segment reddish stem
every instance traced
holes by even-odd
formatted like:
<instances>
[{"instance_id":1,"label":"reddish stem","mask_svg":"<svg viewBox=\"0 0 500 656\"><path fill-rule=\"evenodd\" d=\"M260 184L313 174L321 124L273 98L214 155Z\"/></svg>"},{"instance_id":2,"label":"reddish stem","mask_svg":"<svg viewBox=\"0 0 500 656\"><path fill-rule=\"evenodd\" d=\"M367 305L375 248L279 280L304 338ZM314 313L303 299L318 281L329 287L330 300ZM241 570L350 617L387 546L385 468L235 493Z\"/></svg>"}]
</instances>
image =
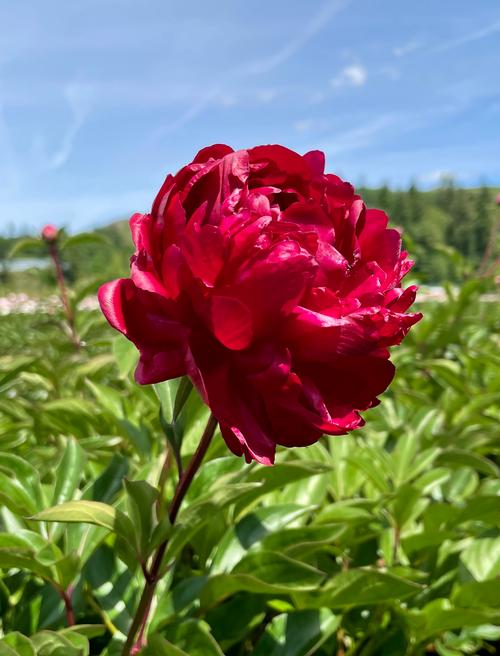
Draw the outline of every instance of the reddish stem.
<instances>
[{"instance_id":1,"label":"reddish stem","mask_svg":"<svg viewBox=\"0 0 500 656\"><path fill-rule=\"evenodd\" d=\"M127 656L138 653L144 644L144 636L151 606L157 584L161 577L161 564L169 541L165 540L158 548L154 556L152 564L147 576L145 584L138 607L132 622L123 651L121 656ZM172 526L175 522L182 502L196 473L199 468L213 437L217 424L216 418L212 414L208 421L196 451L179 481L172 501L169 508L169 518Z\"/></svg>"},{"instance_id":2,"label":"reddish stem","mask_svg":"<svg viewBox=\"0 0 500 656\"><path fill-rule=\"evenodd\" d=\"M49 253L53 263L56 275L61 300L71 332L72 340L76 346L79 346L79 340L75 328L75 319L73 311L69 302L65 281L58 250L56 241L49 243Z\"/></svg>"},{"instance_id":3,"label":"reddish stem","mask_svg":"<svg viewBox=\"0 0 500 656\"><path fill-rule=\"evenodd\" d=\"M61 590L60 593L63 600L65 606L66 616L68 626L75 626L75 616L72 601L72 593L73 591L71 586L65 590Z\"/></svg>"}]
</instances>

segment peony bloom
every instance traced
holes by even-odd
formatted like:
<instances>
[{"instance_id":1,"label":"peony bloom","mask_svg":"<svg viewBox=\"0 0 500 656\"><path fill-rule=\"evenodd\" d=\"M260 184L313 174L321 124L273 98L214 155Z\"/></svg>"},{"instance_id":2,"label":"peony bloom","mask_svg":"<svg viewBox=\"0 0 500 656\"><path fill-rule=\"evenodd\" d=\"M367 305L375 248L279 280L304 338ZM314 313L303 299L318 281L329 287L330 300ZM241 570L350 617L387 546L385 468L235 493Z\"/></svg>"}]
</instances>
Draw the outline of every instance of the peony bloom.
<instances>
[{"instance_id":1,"label":"peony bloom","mask_svg":"<svg viewBox=\"0 0 500 656\"><path fill-rule=\"evenodd\" d=\"M499 193L496 197L496 203L499 207L500 205L500 195Z\"/></svg>"},{"instance_id":2,"label":"peony bloom","mask_svg":"<svg viewBox=\"0 0 500 656\"><path fill-rule=\"evenodd\" d=\"M58 235L58 231L57 227L51 224L47 224L42 228L41 235L43 240L49 243L56 242Z\"/></svg>"},{"instance_id":3,"label":"peony bloom","mask_svg":"<svg viewBox=\"0 0 500 656\"><path fill-rule=\"evenodd\" d=\"M136 251L131 260L131 277L107 283L99 291L100 306L109 322L135 344L141 353L135 379L144 385L188 374L219 422L223 437L232 452L266 464L273 464L276 446L309 446L324 434L341 435L364 424L358 412L374 406L395 375L387 347L398 344L421 315L405 313L415 299L416 287L401 289L401 279L413 265L402 251L399 231L387 228L388 217L380 210L368 210L351 185L324 171L324 154L316 150L302 156L280 145L261 146L235 152L225 144L204 148L190 164L166 179L149 214L132 216L130 223Z\"/></svg>"}]
</instances>

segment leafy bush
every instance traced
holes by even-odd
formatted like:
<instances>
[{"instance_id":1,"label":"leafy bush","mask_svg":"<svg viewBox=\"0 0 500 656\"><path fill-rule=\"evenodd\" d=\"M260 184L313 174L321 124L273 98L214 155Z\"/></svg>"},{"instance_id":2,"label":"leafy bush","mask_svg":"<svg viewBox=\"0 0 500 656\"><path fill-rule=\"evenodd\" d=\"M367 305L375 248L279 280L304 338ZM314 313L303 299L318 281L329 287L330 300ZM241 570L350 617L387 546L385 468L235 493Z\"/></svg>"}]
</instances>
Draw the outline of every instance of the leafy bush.
<instances>
[{"instance_id":1,"label":"leafy bush","mask_svg":"<svg viewBox=\"0 0 500 656\"><path fill-rule=\"evenodd\" d=\"M0 421L0 612L4 637L0 639L0 655L119 655L143 585L141 565L148 561L153 547L170 536L161 571L165 572L153 604L146 655L235 656L375 655L493 653L500 634L499 584L500 564L498 438L500 387L498 338L494 304L480 301L487 283L471 279L445 303L425 306L425 317L394 355L399 373L380 406L368 412L367 427L346 437L326 438L310 448L282 451L274 468L246 464L228 453L222 438L216 438L185 500L174 528L162 518L177 479L172 457L163 464L168 441L163 429L172 415L173 383L141 388L131 378L136 352L122 337L115 337L97 312L81 312L77 318L77 330L86 345L77 351L60 329L59 318L40 314L3 316L0 325ZM194 451L208 412L192 392L180 417L177 436L184 464ZM164 422L160 422L158 396L162 403Z\"/></svg>"}]
</instances>

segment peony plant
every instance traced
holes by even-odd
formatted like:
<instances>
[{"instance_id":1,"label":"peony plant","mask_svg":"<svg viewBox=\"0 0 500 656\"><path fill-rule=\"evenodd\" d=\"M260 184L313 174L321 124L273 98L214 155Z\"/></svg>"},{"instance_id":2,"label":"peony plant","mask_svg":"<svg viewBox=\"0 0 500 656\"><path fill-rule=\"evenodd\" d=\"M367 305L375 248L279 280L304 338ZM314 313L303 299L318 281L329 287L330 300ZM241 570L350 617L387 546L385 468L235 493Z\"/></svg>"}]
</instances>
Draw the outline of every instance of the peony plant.
<instances>
[{"instance_id":1,"label":"peony plant","mask_svg":"<svg viewBox=\"0 0 500 656\"><path fill-rule=\"evenodd\" d=\"M388 228L388 217L380 210L368 209L350 183L325 172L325 155L317 150L302 155L277 144L236 151L219 143L201 150L192 161L175 175L168 175L148 214L134 214L129 222L136 250L131 259L131 277L103 284L97 296L108 322L135 344L141 356L134 377L143 386L185 376L176 401L179 411L193 384L212 412L196 452L186 470L182 472L168 512L172 524L218 425L228 448L235 454L265 465L273 465L277 446L302 448L318 441L323 434L340 436L364 425L360 413L378 404L378 397L395 377L388 347L398 345L422 314L408 312L415 298L416 286L402 287L402 279L412 266L396 229ZM148 617L168 539L163 540L144 570L145 586L123 653L137 653L144 644Z\"/></svg>"}]
</instances>

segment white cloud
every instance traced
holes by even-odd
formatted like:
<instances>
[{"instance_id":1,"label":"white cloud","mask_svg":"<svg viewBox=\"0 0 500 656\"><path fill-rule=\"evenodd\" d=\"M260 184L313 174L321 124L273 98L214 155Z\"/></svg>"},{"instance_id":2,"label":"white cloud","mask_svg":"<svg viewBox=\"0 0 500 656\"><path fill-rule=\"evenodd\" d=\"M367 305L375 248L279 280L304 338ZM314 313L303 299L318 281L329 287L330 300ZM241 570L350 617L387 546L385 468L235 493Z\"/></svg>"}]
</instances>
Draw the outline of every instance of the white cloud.
<instances>
[{"instance_id":1,"label":"white cloud","mask_svg":"<svg viewBox=\"0 0 500 656\"><path fill-rule=\"evenodd\" d=\"M293 127L295 131L302 134L322 132L328 129L331 125L331 120L322 118L307 118L298 120L293 123Z\"/></svg>"},{"instance_id":2,"label":"white cloud","mask_svg":"<svg viewBox=\"0 0 500 656\"><path fill-rule=\"evenodd\" d=\"M363 86L366 82L367 78L367 71L361 64L353 64L344 68L336 77L331 80L331 85L335 88L339 88L348 86L355 87Z\"/></svg>"},{"instance_id":3,"label":"white cloud","mask_svg":"<svg viewBox=\"0 0 500 656\"><path fill-rule=\"evenodd\" d=\"M350 130L344 131L337 136L320 145L320 149L324 151L328 154L337 155L342 152L348 152L353 150L362 149L370 145L377 136L389 128L392 128L397 119L393 114L384 114L361 126Z\"/></svg>"},{"instance_id":4,"label":"white cloud","mask_svg":"<svg viewBox=\"0 0 500 656\"><path fill-rule=\"evenodd\" d=\"M264 88L258 89L255 93L255 97L258 102L265 104L272 102L278 95L278 91L275 89Z\"/></svg>"},{"instance_id":5,"label":"white cloud","mask_svg":"<svg viewBox=\"0 0 500 656\"><path fill-rule=\"evenodd\" d=\"M406 55L410 53L423 47L423 41L418 39L413 39L399 46L393 48L393 54L397 57L401 57Z\"/></svg>"},{"instance_id":6,"label":"white cloud","mask_svg":"<svg viewBox=\"0 0 500 656\"><path fill-rule=\"evenodd\" d=\"M250 63L243 71L249 74L261 74L269 72L289 59L300 50L325 27L332 18L340 11L349 4L351 0L329 0L317 13L313 15L310 21L306 23L304 29L281 48L273 54L262 59Z\"/></svg>"},{"instance_id":7,"label":"white cloud","mask_svg":"<svg viewBox=\"0 0 500 656\"><path fill-rule=\"evenodd\" d=\"M314 123L312 119L300 119L302 120L298 120L293 123L293 127L295 131L301 133L305 133L310 132L313 127Z\"/></svg>"},{"instance_id":8,"label":"white cloud","mask_svg":"<svg viewBox=\"0 0 500 656\"><path fill-rule=\"evenodd\" d=\"M474 41L480 40L500 31L500 20L499 20L483 28L464 34L460 37L444 42L433 48L431 52L435 53L442 52L453 49Z\"/></svg>"},{"instance_id":9,"label":"white cloud","mask_svg":"<svg viewBox=\"0 0 500 656\"><path fill-rule=\"evenodd\" d=\"M500 19L481 28L461 35L453 39L443 41L428 50L429 53L438 53L443 52L457 48L467 44L473 42L486 38L500 31ZM426 45L423 39L413 39L397 47L393 48L393 54L397 57L401 57L418 50L422 50Z\"/></svg>"},{"instance_id":10,"label":"white cloud","mask_svg":"<svg viewBox=\"0 0 500 656\"><path fill-rule=\"evenodd\" d=\"M90 110L93 92L91 86L73 82L67 85L64 89L64 95L69 106L72 114L71 120L59 146L51 155L46 158L45 168L53 170L57 169L64 165L71 155L76 137L83 126Z\"/></svg>"}]
</instances>

